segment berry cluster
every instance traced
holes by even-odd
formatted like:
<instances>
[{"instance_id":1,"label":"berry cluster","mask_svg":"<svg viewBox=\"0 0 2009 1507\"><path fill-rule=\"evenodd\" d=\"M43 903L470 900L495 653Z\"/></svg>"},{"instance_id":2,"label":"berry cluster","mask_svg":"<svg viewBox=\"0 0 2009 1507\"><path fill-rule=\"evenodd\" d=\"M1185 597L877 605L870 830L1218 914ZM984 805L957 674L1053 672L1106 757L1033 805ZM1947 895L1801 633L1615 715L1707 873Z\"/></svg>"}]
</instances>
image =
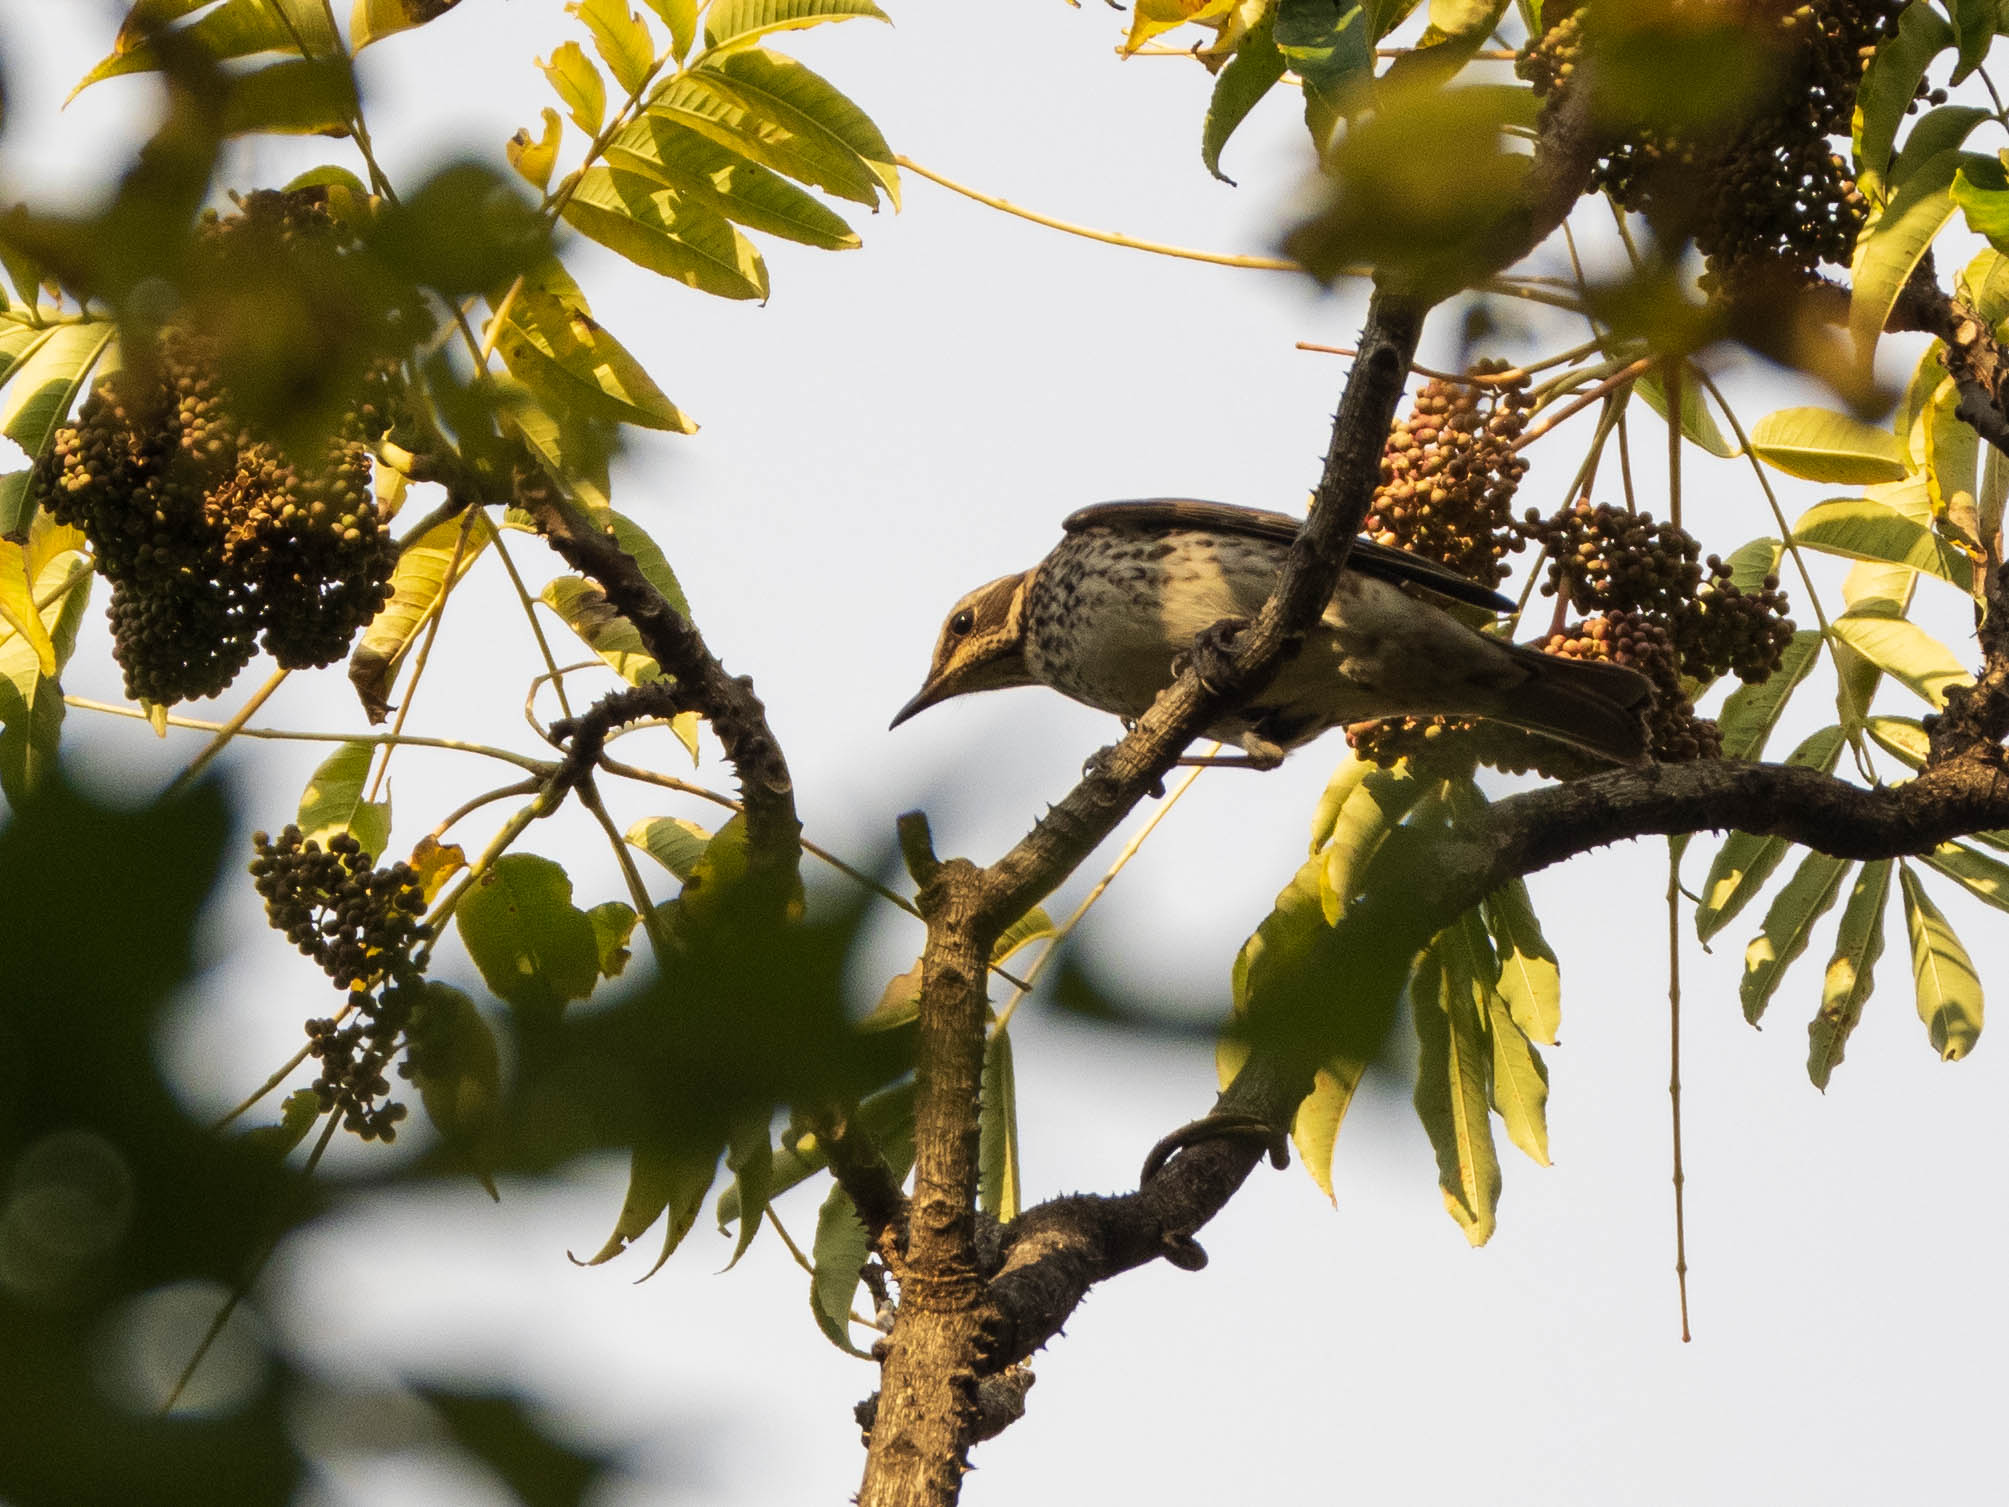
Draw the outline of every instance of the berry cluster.
<instances>
[{"instance_id":1,"label":"berry cluster","mask_svg":"<svg viewBox=\"0 0 2009 1507\"><path fill-rule=\"evenodd\" d=\"M1544 595L1564 594L1576 611L1586 614L1629 614L1661 624L1678 656L1678 671L1705 683L1730 672L1751 683L1764 681L1776 668L1795 631L1777 576L1768 576L1755 594L1739 590L1722 558L1712 555L1702 564L1698 541L1677 525L1583 499L1548 520L1531 510L1521 527L1542 545L1550 560Z\"/></svg>"},{"instance_id":2,"label":"berry cluster","mask_svg":"<svg viewBox=\"0 0 2009 1507\"><path fill-rule=\"evenodd\" d=\"M263 832L253 834L255 856L249 867L258 893L265 900L268 921L348 992L349 1023L321 1017L305 1023L311 1051L321 1070L312 1086L325 1110L343 1106L346 1127L367 1139L392 1140L405 1107L383 1099L390 1089L385 1073L426 986L410 953L422 934L423 891L414 872L404 862L374 869L372 856L346 833L332 837L325 848L290 825L274 839Z\"/></svg>"},{"instance_id":3,"label":"berry cluster","mask_svg":"<svg viewBox=\"0 0 2009 1507\"><path fill-rule=\"evenodd\" d=\"M1639 121L1601 160L1594 183L1624 209L1644 214L1666 240L1693 239L1717 282L1732 282L1749 270L1786 266L1808 276L1819 263L1848 264L1867 206L1830 138L1847 136L1864 65L1905 8L1901 0L1663 0L1650 7L1617 6L1614 0L1588 0L1573 7L1550 6L1547 31L1528 46L1517 66L1551 111L1589 75L1583 64L1606 48L1617 77L1598 85L1601 102L1647 62L1662 40L1717 40L1727 90L1738 73L1763 72L1754 98L1740 111L1670 122Z\"/></svg>"},{"instance_id":4,"label":"berry cluster","mask_svg":"<svg viewBox=\"0 0 2009 1507\"><path fill-rule=\"evenodd\" d=\"M175 320L145 349L129 349L125 369L101 381L38 465L38 485L54 518L82 528L112 589L109 617L128 696L158 704L219 694L250 659L260 639L283 667L304 668L333 662L386 601L397 547L383 528L371 489L371 446L389 429L398 389L393 369L381 363L352 392L336 429L309 454L293 454L245 418L223 376L221 343L195 323ZM210 222L197 239L204 256L222 258L246 236L320 244L338 234L326 216L286 210L289 196L253 195L243 216Z\"/></svg>"},{"instance_id":5,"label":"berry cluster","mask_svg":"<svg viewBox=\"0 0 2009 1507\"><path fill-rule=\"evenodd\" d=\"M1410 413L1397 421L1384 448L1377 491L1363 529L1378 542L1429 557L1487 585L1496 585L1507 575L1504 554L1522 548L1523 538L1513 529L1512 501L1528 465L1512 448L1526 426L1526 379L1513 384L1456 382L1433 378L1420 390ZM1502 370L1505 363L1479 363L1473 371L1481 376Z\"/></svg>"}]
</instances>

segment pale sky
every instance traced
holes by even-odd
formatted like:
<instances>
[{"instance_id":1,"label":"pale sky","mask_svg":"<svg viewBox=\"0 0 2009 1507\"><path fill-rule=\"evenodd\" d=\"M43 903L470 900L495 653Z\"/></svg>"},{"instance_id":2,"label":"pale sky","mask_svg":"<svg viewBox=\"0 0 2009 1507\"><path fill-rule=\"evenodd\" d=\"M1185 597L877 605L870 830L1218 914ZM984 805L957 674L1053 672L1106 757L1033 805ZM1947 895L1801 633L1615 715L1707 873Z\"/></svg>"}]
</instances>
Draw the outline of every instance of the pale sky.
<instances>
[{"instance_id":1,"label":"pale sky","mask_svg":"<svg viewBox=\"0 0 2009 1507\"><path fill-rule=\"evenodd\" d=\"M1878 993L1824 1097L1803 1070L1832 918L1755 1033L1740 1018L1735 985L1754 910L1702 954L1684 918L1684 1078L1693 1344L1678 1341L1669 1167L1664 843L1638 842L1530 880L1564 967L1564 1043L1550 1052L1552 1169L1535 1168L1500 1139L1507 1183L1492 1244L1474 1252L1442 1209L1430 1152L1401 1084L1365 1091L1339 1139L1336 1211L1299 1170L1261 1172L1201 1238L1213 1262L1199 1275L1156 1266L1100 1288L1036 1365L1026 1420L977 1452L967 1503L1227 1502L1304 1496L1390 1504L1965 1503L1993 1497L2009 1300L1992 1276L2009 1229L1999 1188L2009 1078L1989 1033L1966 1063L1937 1062L1913 1010L1903 920L1893 911ZM904 808L927 807L940 853L995 859L1117 730L1111 720L1034 689L953 702L890 734L885 722L919 684L940 617L966 588L1036 561L1075 506L1115 497L1180 494L1296 510L1316 476L1343 367L1293 342L1349 343L1362 295L1095 245L996 214L909 175L903 214L854 217L865 249L834 255L764 242L775 292L765 308L706 299L582 245L573 263L599 314L703 428L694 438L642 437L617 472L615 502L655 533L726 667L753 675L789 755L809 836L869 863ZM619 1207L624 1168L599 1162L560 1185L427 1193L325 1222L287 1243L264 1292L288 1343L345 1374L518 1384L591 1441L633 1448L633 1473L596 1506L748 1507L849 1500L863 1462L849 1413L877 1373L831 1349L810 1323L805 1278L767 1235L736 1271L707 1225L646 1285L654 1244L593 1271L565 1259L600 1246ZM1209 250L1269 251L1307 161L1294 101L1279 91L1227 151L1239 190L1211 181L1197 155L1209 79L1191 62L1115 57L1125 18L1102 7L901 5L892 29L864 20L779 39L870 111L895 149L941 172L1059 217ZM1224 1012L1232 957L1302 858L1311 807L1344 746L1329 737L1272 774L1209 772L1085 922L1078 939L1097 972L1203 1021ZM1139 1041L1055 1020L1036 995L1014 1025L1028 1196L1129 1189L1145 1148L1212 1099L1207 1044ZM553 0L470 0L439 23L364 54L373 134L399 184L461 150L488 156L551 100L530 60L580 32ZM89 191L113 168L152 99L147 82L113 80L56 114L63 93L110 45L116 6L0 0L9 115L0 153L3 196ZM231 1103L296 1047L300 1018L327 1008L318 974L267 931L245 884L216 922L217 967L188 1000L167 1056L202 1107ZM530 639L488 570L447 622L412 729L521 745ZM507 1496L399 1454L330 1470L308 1498L318 1504L489 1504ZM76 711L65 736L89 769L122 782L166 779L200 744ZM1690 517L1708 552L1772 531L1747 470L1690 455ZM399 847L416 839L486 771L412 752L393 764ZM283 824L322 749L274 744L241 752L249 826ZM339 670L292 681L261 722L351 732L364 726ZM595 829L545 822L531 847L569 862L584 904L621 893ZM225 185L272 186L345 145L311 140L242 148ZM2009 963L1998 915L1951 893L1942 902L1990 981ZM1523 502L1552 507L1586 437L1567 428L1535 448ZM888 909L861 1000L913 959L919 927ZM116 699L101 613L93 611L69 688ZM1734 385L1744 419L1811 396L1756 373ZM1810 682L1774 753L1825 719L1831 693ZM1958 602L1930 581L1931 621L1967 656ZM618 801L616 817L714 814L645 793ZM1069 909L1117 851L1113 841L1049 905ZM812 1232L819 1186L780 1205L799 1239ZM532 589L557 571L528 540L512 540ZM1455 321L1442 318L1425 350L1449 360ZM1714 843L1700 837L1684 871L1698 885ZM1787 483L1789 513L1830 493ZM448 977L472 977L456 947L441 948Z\"/></svg>"}]
</instances>

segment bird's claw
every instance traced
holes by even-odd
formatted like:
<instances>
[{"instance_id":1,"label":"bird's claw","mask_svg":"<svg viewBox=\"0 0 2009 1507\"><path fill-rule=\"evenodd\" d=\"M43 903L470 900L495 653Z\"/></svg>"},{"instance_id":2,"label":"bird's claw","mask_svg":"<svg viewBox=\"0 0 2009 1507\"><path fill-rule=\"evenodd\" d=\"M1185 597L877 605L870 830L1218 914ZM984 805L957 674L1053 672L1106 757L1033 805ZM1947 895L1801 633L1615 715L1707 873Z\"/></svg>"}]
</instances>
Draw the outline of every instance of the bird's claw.
<instances>
[{"instance_id":1,"label":"bird's claw","mask_svg":"<svg viewBox=\"0 0 2009 1507\"><path fill-rule=\"evenodd\" d=\"M1258 1140L1263 1143L1273 1165L1280 1169L1289 1166L1288 1133L1259 1116L1241 1112L1228 1111L1209 1114L1180 1127L1161 1139L1148 1153L1139 1176L1139 1187L1155 1178L1177 1153L1207 1140L1218 1139Z\"/></svg>"},{"instance_id":2,"label":"bird's claw","mask_svg":"<svg viewBox=\"0 0 2009 1507\"><path fill-rule=\"evenodd\" d=\"M1181 673L1189 667L1194 670L1203 688L1210 693L1216 692L1231 670L1234 658L1233 642L1250 624L1250 618L1228 617L1217 621L1196 635L1189 651L1177 657L1174 662L1175 673Z\"/></svg>"}]
</instances>

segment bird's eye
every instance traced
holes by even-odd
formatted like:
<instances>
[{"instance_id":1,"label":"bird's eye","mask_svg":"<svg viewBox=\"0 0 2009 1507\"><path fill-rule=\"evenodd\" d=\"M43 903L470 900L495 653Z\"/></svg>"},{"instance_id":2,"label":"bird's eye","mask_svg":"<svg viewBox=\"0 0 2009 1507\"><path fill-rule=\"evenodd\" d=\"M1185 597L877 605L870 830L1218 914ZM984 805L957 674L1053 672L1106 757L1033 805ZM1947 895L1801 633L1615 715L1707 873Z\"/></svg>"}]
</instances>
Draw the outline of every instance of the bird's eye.
<instances>
[{"instance_id":1,"label":"bird's eye","mask_svg":"<svg viewBox=\"0 0 2009 1507\"><path fill-rule=\"evenodd\" d=\"M974 626L974 612L967 608L954 613L948 624L951 633L960 636L968 634Z\"/></svg>"}]
</instances>

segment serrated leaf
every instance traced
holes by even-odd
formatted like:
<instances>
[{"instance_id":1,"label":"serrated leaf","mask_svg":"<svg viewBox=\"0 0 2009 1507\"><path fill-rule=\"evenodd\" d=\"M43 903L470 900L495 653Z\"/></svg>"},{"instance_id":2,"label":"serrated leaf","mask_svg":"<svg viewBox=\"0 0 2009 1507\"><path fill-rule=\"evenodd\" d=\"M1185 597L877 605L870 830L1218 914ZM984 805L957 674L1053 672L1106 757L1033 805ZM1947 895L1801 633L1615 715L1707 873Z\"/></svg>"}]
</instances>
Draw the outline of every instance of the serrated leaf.
<instances>
[{"instance_id":1,"label":"serrated leaf","mask_svg":"<svg viewBox=\"0 0 2009 1507\"><path fill-rule=\"evenodd\" d=\"M1908 472L1903 448L1891 432L1826 408L1795 407L1769 413L1751 426L1748 437L1752 452L1767 463L1788 474L1810 480L1848 484L1859 484L1902 480Z\"/></svg>"},{"instance_id":2,"label":"serrated leaf","mask_svg":"<svg viewBox=\"0 0 2009 1507\"><path fill-rule=\"evenodd\" d=\"M1492 1043L1491 1102L1512 1142L1541 1167L1550 1165L1546 1116L1548 1074L1542 1058L1496 995L1491 1006L1488 1034Z\"/></svg>"},{"instance_id":3,"label":"serrated leaf","mask_svg":"<svg viewBox=\"0 0 2009 1507\"><path fill-rule=\"evenodd\" d=\"M1894 194L1879 213L1875 213L1858 236L1851 267L1850 332L1859 361L1867 365L1898 296L1956 206L1950 190L1964 154L1949 149L1917 163L1903 183L1893 183ZM1821 476L1814 479L1857 479Z\"/></svg>"},{"instance_id":4,"label":"serrated leaf","mask_svg":"<svg viewBox=\"0 0 2009 1507\"><path fill-rule=\"evenodd\" d=\"M1940 709L1945 703L1945 692L1950 686L1971 684L1973 678L1943 643L1909 620L1846 613L1832 620L1831 628L1837 639Z\"/></svg>"},{"instance_id":5,"label":"serrated leaf","mask_svg":"<svg viewBox=\"0 0 2009 1507\"><path fill-rule=\"evenodd\" d=\"M705 17L706 58L733 48L744 47L768 34L861 17L891 21L871 0L714 0Z\"/></svg>"},{"instance_id":6,"label":"serrated leaf","mask_svg":"<svg viewBox=\"0 0 2009 1507\"><path fill-rule=\"evenodd\" d=\"M1794 525L1794 539L1807 547L1847 558L1894 563L1925 572L1965 588L1972 579L1972 567L1966 556L1924 524L1879 501L1864 497L1831 499L1805 511Z\"/></svg>"},{"instance_id":7,"label":"serrated leaf","mask_svg":"<svg viewBox=\"0 0 2009 1507\"><path fill-rule=\"evenodd\" d=\"M2009 866L1956 842L1950 842L1921 857L1928 866L1954 880L1977 899L1999 910L2009 910Z\"/></svg>"},{"instance_id":8,"label":"serrated leaf","mask_svg":"<svg viewBox=\"0 0 2009 1507\"><path fill-rule=\"evenodd\" d=\"M467 994L436 981L427 980L408 1027L410 1074L428 1118L452 1151L465 1162L493 1199L500 1199L492 1175L499 1153L501 1085L499 1052L492 1028Z\"/></svg>"},{"instance_id":9,"label":"serrated leaf","mask_svg":"<svg viewBox=\"0 0 2009 1507\"><path fill-rule=\"evenodd\" d=\"M979 1107L979 1208L1004 1224L1016 1218L1022 1206L1022 1174L1019 1145L1015 1080L1009 1031L993 1030L985 1047Z\"/></svg>"},{"instance_id":10,"label":"serrated leaf","mask_svg":"<svg viewBox=\"0 0 2009 1507\"><path fill-rule=\"evenodd\" d=\"M586 913L594 931L601 976L612 979L622 974L631 955L628 944L640 917L635 908L623 901L610 900L591 907Z\"/></svg>"},{"instance_id":11,"label":"serrated leaf","mask_svg":"<svg viewBox=\"0 0 2009 1507\"><path fill-rule=\"evenodd\" d=\"M1369 770L1339 809L1332 837L1321 854L1320 891L1322 912L1328 925L1336 925L1356 896L1372 862L1391 833L1426 792L1427 783L1412 776L1405 768Z\"/></svg>"},{"instance_id":12,"label":"serrated leaf","mask_svg":"<svg viewBox=\"0 0 2009 1507\"><path fill-rule=\"evenodd\" d=\"M627 125L605 153L608 165L678 190L735 223L792 241L829 250L853 249L862 243L846 222L809 193L770 170L663 114L648 112Z\"/></svg>"},{"instance_id":13,"label":"serrated leaf","mask_svg":"<svg viewBox=\"0 0 2009 1507\"><path fill-rule=\"evenodd\" d=\"M869 1354L851 1341L852 1307L871 1248L870 1237L856 1211L855 1204L842 1187L833 1185L820 1207L812 1250L811 1311L821 1332L844 1353L867 1359Z\"/></svg>"},{"instance_id":14,"label":"serrated leaf","mask_svg":"<svg viewBox=\"0 0 2009 1507\"><path fill-rule=\"evenodd\" d=\"M349 27L351 46L357 51L388 36L423 25L452 9L461 0L354 0Z\"/></svg>"},{"instance_id":15,"label":"serrated leaf","mask_svg":"<svg viewBox=\"0 0 2009 1507\"><path fill-rule=\"evenodd\" d=\"M566 41L554 49L548 62L540 61L538 65L575 123L590 136L597 136L605 120L606 95L604 82L597 68L576 41Z\"/></svg>"},{"instance_id":16,"label":"serrated leaf","mask_svg":"<svg viewBox=\"0 0 2009 1507\"><path fill-rule=\"evenodd\" d=\"M1820 1008L1808 1027L1810 1040L1808 1073L1815 1086L1825 1091L1833 1070L1843 1059L1846 1042L1860 1020L1862 1010L1873 989L1873 971L1884 947L1884 915L1893 861L1879 860L1862 864L1839 923L1836 946L1825 975Z\"/></svg>"},{"instance_id":17,"label":"serrated leaf","mask_svg":"<svg viewBox=\"0 0 2009 1507\"><path fill-rule=\"evenodd\" d=\"M563 218L582 233L646 269L719 297L764 300L768 295L767 272L757 250L724 217L698 199L638 175L602 166L588 169L562 211Z\"/></svg>"},{"instance_id":18,"label":"serrated leaf","mask_svg":"<svg viewBox=\"0 0 2009 1507\"><path fill-rule=\"evenodd\" d=\"M1530 1040L1554 1045L1560 1025L1560 978L1557 957L1544 936L1524 882L1516 877L1487 897L1483 907L1486 924L1496 946L1499 965L1498 991L1514 1023Z\"/></svg>"},{"instance_id":19,"label":"serrated leaf","mask_svg":"<svg viewBox=\"0 0 2009 1507\"><path fill-rule=\"evenodd\" d=\"M459 935L492 992L515 1008L555 1015L567 1002L589 996L600 976L598 943L589 917L572 903L572 881L561 865L540 855L505 853L461 898L454 915Z\"/></svg>"},{"instance_id":20,"label":"serrated leaf","mask_svg":"<svg viewBox=\"0 0 2009 1507\"><path fill-rule=\"evenodd\" d=\"M1907 865L1900 865L1900 878L1912 954L1917 1008L1921 1021L1927 1025L1929 1040L1943 1060L1959 1060L1970 1051L1982 1028L1983 1008L1981 984L1964 946Z\"/></svg>"},{"instance_id":21,"label":"serrated leaf","mask_svg":"<svg viewBox=\"0 0 2009 1507\"><path fill-rule=\"evenodd\" d=\"M541 109L542 135L533 139L526 129L518 129L505 144L505 154L512 167L528 182L541 192L548 188L562 139L563 121L555 110L547 106Z\"/></svg>"},{"instance_id":22,"label":"serrated leaf","mask_svg":"<svg viewBox=\"0 0 2009 1507\"><path fill-rule=\"evenodd\" d=\"M90 373L114 338L115 326L105 321L58 326L45 339L34 343L31 352L11 371L5 388L0 390L0 432L20 447L32 461L42 457Z\"/></svg>"},{"instance_id":23,"label":"serrated leaf","mask_svg":"<svg viewBox=\"0 0 2009 1507\"><path fill-rule=\"evenodd\" d=\"M1414 1105L1434 1148L1445 1206L1473 1246L1483 1244L1492 1234L1502 1179L1489 1116L1490 1054L1479 1009L1480 988L1455 927L1441 934L1419 957L1409 985L1419 1049Z\"/></svg>"},{"instance_id":24,"label":"serrated leaf","mask_svg":"<svg viewBox=\"0 0 2009 1507\"><path fill-rule=\"evenodd\" d=\"M1725 436L1709 410L1706 393L1695 369L1684 362L1681 384L1681 429L1683 436L1710 454L1723 458L1732 458L1742 453L1741 447ZM1661 373L1657 367L1635 381L1632 388L1664 421L1668 418L1669 406Z\"/></svg>"},{"instance_id":25,"label":"serrated leaf","mask_svg":"<svg viewBox=\"0 0 2009 1507\"><path fill-rule=\"evenodd\" d=\"M388 716L390 686L400 665L442 603L449 588L468 572L492 536L478 522L462 531L470 519L454 518L441 521L423 534L403 543L392 577L393 594L367 628L350 654L349 677L371 723L380 723Z\"/></svg>"},{"instance_id":26,"label":"serrated leaf","mask_svg":"<svg viewBox=\"0 0 2009 1507\"><path fill-rule=\"evenodd\" d=\"M629 1185L613 1231L603 1246L581 1264L598 1265L619 1254L667 1212L669 1216L663 1245L656 1261L641 1281L659 1269L695 1225L707 1193L715 1180L721 1146L705 1152L669 1144L643 1141L632 1149Z\"/></svg>"},{"instance_id":27,"label":"serrated leaf","mask_svg":"<svg viewBox=\"0 0 2009 1507\"><path fill-rule=\"evenodd\" d=\"M625 840L648 853L680 880L687 882L694 873L712 834L696 824L679 818L658 817L639 820L629 827L625 834Z\"/></svg>"},{"instance_id":28,"label":"serrated leaf","mask_svg":"<svg viewBox=\"0 0 2009 1507\"><path fill-rule=\"evenodd\" d=\"M731 1131L727 1149L727 1166L733 1173L739 1213L739 1229L734 1248L725 1270L735 1267L758 1233L773 1193L773 1156L767 1117L763 1115L740 1122Z\"/></svg>"},{"instance_id":29,"label":"serrated leaf","mask_svg":"<svg viewBox=\"0 0 2009 1507\"><path fill-rule=\"evenodd\" d=\"M1741 685L1729 696L1718 719L1725 758L1757 758L1792 692L1806 678L1817 658L1822 638L1816 630L1799 630L1785 648L1778 669L1762 683Z\"/></svg>"},{"instance_id":30,"label":"serrated leaf","mask_svg":"<svg viewBox=\"0 0 2009 1507\"><path fill-rule=\"evenodd\" d=\"M1755 1027L1788 968L1806 948L1815 922L1830 909L1853 862L1817 852L1809 852L1770 906L1759 934L1747 946L1739 991L1745 1017Z\"/></svg>"},{"instance_id":31,"label":"serrated leaf","mask_svg":"<svg viewBox=\"0 0 2009 1507\"><path fill-rule=\"evenodd\" d=\"M365 851L380 860L387 856L391 823L391 804L388 799L372 802L364 798L376 746L359 740L341 744L317 767L303 790L296 819L304 838L316 840L325 848L330 837L344 833L352 835Z\"/></svg>"},{"instance_id":32,"label":"serrated leaf","mask_svg":"<svg viewBox=\"0 0 2009 1507\"><path fill-rule=\"evenodd\" d=\"M698 63L664 90L650 108L671 114L695 130L791 178L874 208L882 188L896 210L900 204L898 172L890 149L868 116L830 83L794 59L757 47L733 52L715 61Z\"/></svg>"},{"instance_id":33,"label":"serrated leaf","mask_svg":"<svg viewBox=\"0 0 2009 1507\"><path fill-rule=\"evenodd\" d=\"M1278 83L1288 65L1274 38L1274 12L1267 9L1243 37L1232 58L1217 75L1203 123L1201 154L1203 164L1218 181L1235 182L1220 170L1220 156L1230 138L1261 99Z\"/></svg>"},{"instance_id":34,"label":"serrated leaf","mask_svg":"<svg viewBox=\"0 0 2009 1507\"><path fill-rule=\"evenodd\" d=\"M903 1183L913 1163L912 1137L915 1084L911 1078L864 1100L847 1118L877 1146L895 1181ZM786 1140L774 1151L769 1199L777 1198L828 1166L827 1154L814 1135L804 1135L793 1141ZM737 1190L729 1185L721 1191L714 1214L719 1229L725 1230L740 1217Z\"/></svg>"},{"instance_id":35,"label":"serrated leaf","mask_svg":"<svg viewBox=\"0 0 2009 1507\"><path fill-rule=\"evenodd\" d=\"M1856 97L1851 134L1859 185L1867 194L1880 194L1899 129L1916 96L1920 82L1935 56L1954 43L1954 34L1949 24L1926 4L1913 3L1902 12L1896 35L1883 41L1865 69Z\"/></svg>"},{"instance_id":36,"label":"serrated leaf","mask_svg":"<svg viewBox=\"0 0 2009 1507\"><path fill-rule=\"evenodd\" d=\"M600 56L617 82L630 98L638 94L653 73L656 60L654 46L646 25L637 14L628 10L625 0L574 0L566 7L585 24Z\"/></svg>"}]
</instances>

